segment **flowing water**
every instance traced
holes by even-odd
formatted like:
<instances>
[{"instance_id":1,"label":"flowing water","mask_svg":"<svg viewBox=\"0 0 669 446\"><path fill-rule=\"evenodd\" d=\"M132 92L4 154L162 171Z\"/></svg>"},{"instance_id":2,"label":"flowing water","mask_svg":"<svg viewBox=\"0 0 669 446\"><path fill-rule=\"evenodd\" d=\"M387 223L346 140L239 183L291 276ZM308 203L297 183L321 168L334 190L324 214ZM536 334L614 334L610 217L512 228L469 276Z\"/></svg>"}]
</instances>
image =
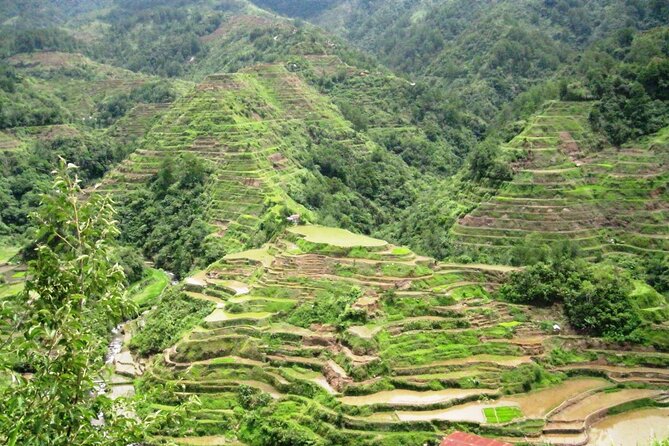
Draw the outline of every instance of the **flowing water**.
<instances>
[{"instance_id":1,"label":"flowing water","mask_svg":"<svg viewBox=\"0 0 669 446\"><path fill-rule=\"evenodd\" d=\"M121 351L123 346L124 338L125 336L123 332L122 325L118 325L118 326L111 330L112 338L109 344L107 353L105 357L105 364L112 364L117 356Z\"/></svg>"},{"instance_id":2,"label":"flowing water","mask_svg":"<svg viewBox=\"0 0 669 446\"><path fill-rule=\"evenodd\" d=\"M123 351L123 347L127 336L122 325L119 325L112 330L112 335L105 358L105 363L111 366L114 371L110 378L105 382L99 382L99 391L106 393L113 399L121 397L130 397L134 395L134 387L132 379L117 373L120 368L128 368L130 372L134 372L134 365L131 366L129 362L133 362L132 357L128 351ZM120 358L124 359L119 363Z\"/></svg>"}]
</instances>

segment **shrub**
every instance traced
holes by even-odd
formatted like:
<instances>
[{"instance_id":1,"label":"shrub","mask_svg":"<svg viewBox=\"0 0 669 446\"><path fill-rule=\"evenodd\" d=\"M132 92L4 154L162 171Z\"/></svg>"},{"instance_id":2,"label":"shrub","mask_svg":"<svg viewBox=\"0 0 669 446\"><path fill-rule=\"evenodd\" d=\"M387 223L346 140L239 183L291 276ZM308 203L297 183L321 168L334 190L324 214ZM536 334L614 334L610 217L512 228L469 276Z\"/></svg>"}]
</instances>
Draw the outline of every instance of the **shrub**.
<instances>
[{"instance_id":1,"label":"shrub","mask_svg":"<svg viewBox=\"0 0 669 446\"><path fill-rule=\"evenodd\" d=\"M540 263L519 272L513 273L508 281L499 289L498 296L509 302L538 305L550 305L556 303L564 303L565 313L571 325L578 330L597 336L604 336L621 340L631 334L641 323L637 307L633 304L630 297L634 289L631 277L621 270L608 265L589 265L585 262L564 261L559 263Z\"/></svg>"},{"instance_id":2,"label":"shrub","mask_svg":"<svg viewBox=\"0 0 669 446\"><path fill-rule=\"evenodd\" d=\"M144 325L140 327L138 331L132 339L129 347L143 356L155 354L174 344L184 332L201 322L203 318L212 312L215 304L189 298L179 290L173 288L167 290L159 301L157 306L146 315Z\"/></svg>"}]
</instances>

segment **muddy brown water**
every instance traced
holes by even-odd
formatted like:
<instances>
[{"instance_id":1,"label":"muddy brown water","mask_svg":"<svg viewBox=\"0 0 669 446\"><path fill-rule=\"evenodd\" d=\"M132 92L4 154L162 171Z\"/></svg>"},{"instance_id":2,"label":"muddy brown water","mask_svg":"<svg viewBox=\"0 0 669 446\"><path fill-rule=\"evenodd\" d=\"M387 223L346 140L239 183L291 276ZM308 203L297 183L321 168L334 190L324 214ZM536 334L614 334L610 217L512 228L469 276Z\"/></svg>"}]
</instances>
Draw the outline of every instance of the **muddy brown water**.
<instances>
[{"instance_id":1,"label":"muddy brown water","mask_svg":"<svg viewBox=\"0 0 669 446\"><path fill-rule=\"evenodd\" d=\"M500 407L512 405L505 401L497 402L478 402L470 403L446 409L427 411L400 411L394 412L400 421L407 422L438 420L443 420L455 422L469 422L486 423L486 418L483 411L485 408Z\"/></svg>"},{"instance_id":2,"label":"muddy brown water","mask_svg":"<svg viewBox=\"0 0 669 446\"><path fill-rule=\"evenodd\" d=\"M340 401L345 404L357 406L380 404L405 405L427 405L441 403L474 395L483 395L495 393L497 391L486 389L448 389L437 391L425 391L425 392L395 389L395 390L378 392L370 395L358 396L349 396L340 398Z\"/></svg>"},{"instance_id":3,"label":"muddy brown water","mask_svg":"<svg viewBox=\"0 0 669 446\"><path fill-rule=\"evenodd\" d=\"M543 418L546 414L566 400L589 390L604 387L611 384L604 379L594 378L581 378L568 380L552 387L517 396L504 398L511 405L518 405L526 417L533 418Z\"/></svg>"},{"instance_id":4,"label":"muddy brown water","mask_svg":"<svg viewBox=\"0 0 669 446\"><path fill-rule=\"evenodd\" d=\"M579 378L569 380L549 388L522 395L505 397L497 401L478 401L444 409L421 411L396 411L395 415L399 421L420 421L441 420L459 422L486 423L486 418L482 410L494 407L516 406L520 408L525 416L531 418L543 418L546 414L566 400L587 391L603 387L609 384L606 380L598 378ZM386 414L384 418L393 419ZM375 417L375 413L370 419Z\"/></svg>"},{"instance_id":5,"label":"muddy brown water","mask_svg":"<svg viewBox=\"0 0 669 446\"><path fill-rule=\"evenodd\" d=\"M651 389L624 389L616 392L608 393L601 392L590 396L567 408L559 412L552 419L559 421L583 420L589 415L603 409L634 400L654 396L660 393L660 391Z\"/></svg>"},{"instance_id":6,"label":"muddy brown water","mask_svg":"<svg viewBox=\"0 0 669 446\"><path fill-rule=\"evenodd\" d=\"M646 446L654 439L663 439L669 437L669 408L657 408L655 409L645 409L616 415L603 419L592 426L588 446Z\"/></svg>"},{"instance_id":7,"label":"muddy brown water","mask_svg":"<svg viewBox=\"0 0 669 446\"><path fill-rule=\"evenodd\" d=\"M567 399L586 391L606 386L608 383L605 379L591 378L569 380L553 387L518 396L503 397L500 401L484 402L473 402L446 409L430 411L397 411L396 415L400 421L418 421L439 420L486 423L486 419L483 411L487 408L510 406L515 406L520 408L525 416L531 418L542 418L551 410Z\"/></svg>"}]
</instances>

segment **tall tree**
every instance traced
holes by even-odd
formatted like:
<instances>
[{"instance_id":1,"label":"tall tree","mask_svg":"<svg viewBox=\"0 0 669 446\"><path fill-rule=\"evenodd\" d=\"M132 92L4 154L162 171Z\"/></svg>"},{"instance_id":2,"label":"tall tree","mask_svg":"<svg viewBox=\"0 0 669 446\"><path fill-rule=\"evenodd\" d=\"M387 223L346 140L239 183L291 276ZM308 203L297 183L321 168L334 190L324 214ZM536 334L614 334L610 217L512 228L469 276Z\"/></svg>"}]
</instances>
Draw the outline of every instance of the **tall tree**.
<instances>
[{"instance_id":1,"label":"tall tree","mask_svg":"<svg viewBox=\"0 0 669 446\"><path fill-rule=\"evenodd\" d=\"M106 342L105 332L120 321L131 308L125 297L123 269L111 262L110 243L118 235L110 198L95 194L83 200L75 166L61 161L52 190L43 196L41 205L34 218L37 227L35 257L30 263L26 290L12 301L2 301L2 328L8 333L0 347L0 375L11 376L11 381L0 392L0 443L11 445L115 445L124 446L142 439L143 431L141 424L122 401L113 401L100 390Z\"/></svg>"}]
</instances>

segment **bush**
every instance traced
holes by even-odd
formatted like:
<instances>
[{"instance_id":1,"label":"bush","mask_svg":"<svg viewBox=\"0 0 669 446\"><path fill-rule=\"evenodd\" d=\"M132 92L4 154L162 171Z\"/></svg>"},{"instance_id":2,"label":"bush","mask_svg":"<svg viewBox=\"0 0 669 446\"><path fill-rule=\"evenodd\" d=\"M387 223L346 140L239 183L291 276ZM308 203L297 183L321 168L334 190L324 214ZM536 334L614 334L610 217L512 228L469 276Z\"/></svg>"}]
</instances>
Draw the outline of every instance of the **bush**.
<instances>
[{"instance_id":1,"label":"bush","mask_svg":"<svg viewBox=\"0 0 669 446\"><path fill-rule=\"evenodd\" d=\"M614 339L623 340L640 325L640 318L630 299L633 288L630 278L619 270L608 266L597 265L590 268L588 274L580 284L579 290L568 295L565 300L565 311L571 325L577 329L595 335L603 335Z\"/></svg>"},{"instance_id":2,"label":"bush","mask_svg":"<svg viewBox=\"0 0 669 446\"><path fill-rule=\"evenodd\" d=\"M645 267L646 268L647 282L660 293L665 293L669 291L669 255L656 255L647 259Z\"/></svg>"},{"instance_id":3,"label":"bush","mask_svg":"<svg viewBox=\"0 0 669 446\"><path fill-rule=\"evenodd\" d=\"M183 332L193 327L202 321L202 319L212 312L215 306L213 303L191 299L179 290L171 288L164 293L157 306L146 315L144 325L140 327L130 343L130 348L143 356L147 356L158 353L169 347L178 341Z\"/></svg>"},{"instance_id":4,"label":"bush","mask_svg":"<svg viewBox=\"0 0 669 446\"><path fill-rule=\"evenodd\" d=\"M512 274L507 282L499 289L498 296L509 302L538 305L549 305L557 303L564 303L565 313L571 325L576 329L593 335L622 340L631 334L640 324L640 318L637 307L633 303L630 297L634 289L632 278L625 272L608 265L590 265L582 261L564 261L553 263L541 263Z\"/></svg>"},{"instance_id":5,"label":"bush","mask_svg":"<svg viewBox=\"0 0 669 446\"><path fill-rule=\"evenodd\" d=\"M114 251L112 260L123 268L127 284L132 284L138 282L143 278L145 271L145 265L143 257L136 251L138 250L128 247L120 247Z\"/></svg>"},{"instance_id":6,"label":"bush","mask_svg":"<svg viewBox=\"0 0 669 446\"><path fill-rule=\"evenodd\" d=\"M498 184L505 181L509 181L512 177L512 172L508 165L500 160L501 155L499 148L495 142L485 142L478 145L472 152L469 157L467 177L475 181L489 181L493 184Z\"/></svg>"},{"instance_id":7,"label":"bush","mask_svg":"<svg viewBox=\"0 0 669 446\"><path fill-rule=\"evenodd\" d=\"M515 303L528 304L543 306L564 302L569 295L578 289L583 277L579 272L588 267L582 262L565 261L558 263L538 263L521 271L512 273L508 281L499 289L499 296L504 300Z\"/></svg>"},{"instance_id":8,"label":"bush","mask_svg":"<svg viewBox=\"0 0 669 446\"><path fill-rule=\"evenodd\" d=\"M147 257L153 259L157 267L173 272L179 278L183 277L196 265L203 266L223 256L222 250L209 246L207 236L211 233L205 217L205 186L210 171L204 161L192 155L181 157L175 160L167 158L151 184L137 189L124 197L118 208L123 240L140 248Z\"/></svg>"}]
</instances>

